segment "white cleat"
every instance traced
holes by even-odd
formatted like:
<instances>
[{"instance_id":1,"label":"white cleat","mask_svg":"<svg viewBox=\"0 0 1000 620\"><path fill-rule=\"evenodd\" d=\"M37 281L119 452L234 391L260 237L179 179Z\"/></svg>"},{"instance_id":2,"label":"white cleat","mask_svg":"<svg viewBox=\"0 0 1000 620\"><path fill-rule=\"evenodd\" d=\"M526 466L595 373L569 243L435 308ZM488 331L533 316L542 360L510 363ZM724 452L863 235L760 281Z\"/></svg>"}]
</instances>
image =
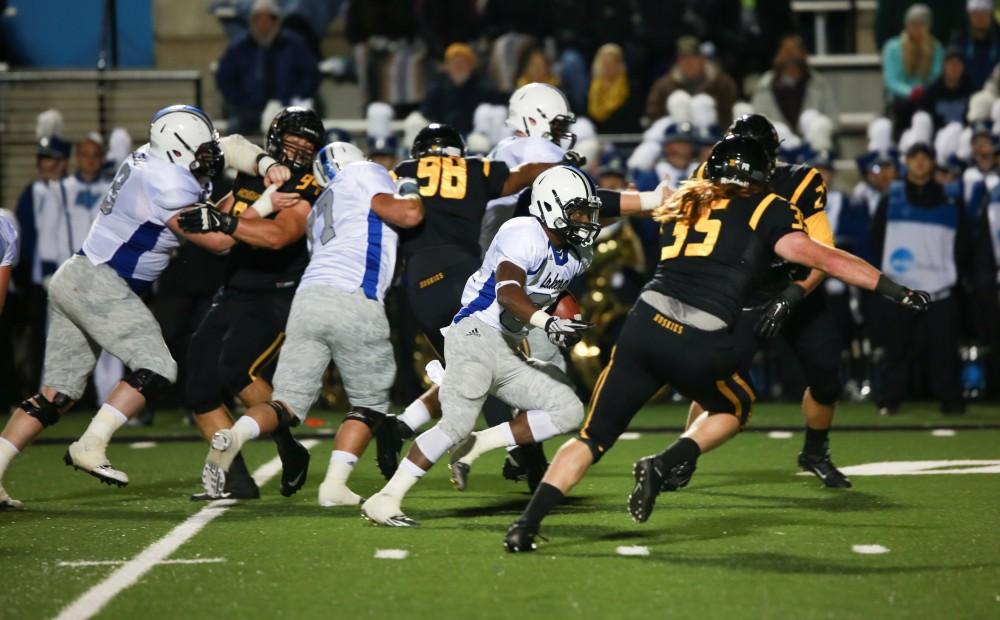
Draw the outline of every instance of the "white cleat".
<instances>
[{"instance_id":1,"label":"white cleat","mask_svg":"<svg viewBox=\"0 0 1000 620\"><path fill-rule=\"evenodd\" d=\"M213 436L210 445L210 449L202 473L202 483L205 490L204 499L221 499L226 498L227 494L224 489L226 482L226 477L228 469L238 452L238 448L235 449L235 435L231 429L223 429L216 432Z\"/></svg>"},{"instance_id":2,"label":"white cleat","mask_svg":"<svg viewBox=\"0 0 1000 620\"><path fill-rule=\"evenodd\" d=\"M364 518L376 524L394 527L418 527L419 523L403 514L398 500L384 493L378 493L370 498L361 505L361 513Z\"/></svg>"},{"instance_id":3,"label":"white cleat","mask_svg":"<svg viewBox=\"0 0 1000 620\"><path fill-rule=\"evenodd\" d=\"M97 478L105 484L123 487L128 485L129 479L126 473L115 468L111 465L105 454L105 446L94 446L82 438L71 444L64 456L64 463L78 470L83 471Z\"/></svg>"},{"instance_id":4,"label":"white cleat","mask_svg":"<svg viewBox=\"0 0 1000 620\"><path fill-rule=\"evenodd\" d=\"M10 497L2 486L0 486L0 511L17 510L23 510L23 503Z\"/></svg>"},{"instance_id":5,"label":"white cleat","mask_svg":"<svg viewBox=\"0 0 1000 620\"><path fill-rule=\"evenodd\" d=\"M352 491L343 484L331 483L325 481L319 486L318 498L319 506L327 508L341 506L357 506L362 503L363 498Z\"/></svg>"}]
</instances>

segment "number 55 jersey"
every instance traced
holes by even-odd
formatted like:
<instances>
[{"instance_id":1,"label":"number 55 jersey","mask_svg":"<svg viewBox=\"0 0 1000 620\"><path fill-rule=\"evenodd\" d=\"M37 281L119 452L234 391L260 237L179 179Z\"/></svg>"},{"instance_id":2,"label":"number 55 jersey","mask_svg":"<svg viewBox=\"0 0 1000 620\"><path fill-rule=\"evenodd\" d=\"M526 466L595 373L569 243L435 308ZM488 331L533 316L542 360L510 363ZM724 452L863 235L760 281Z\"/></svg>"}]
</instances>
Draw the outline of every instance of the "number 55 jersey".
<instances>
[{"instance_id":1,"label":"number 55 jersey","mask_svg":"<svg viewBox=\"0 0 1000 620\"><path fill-rule=\"evenodd\" d=\"M299 290L318 284L330 285L346 293L361 291L367 299L382 301L392 278L396 260L398 234L371 209L372 199L378 194L395 194L395 185L387 170L377 164L365 160L346 165L316 201L308 220L310 259L301 280Z\"/></svg>"}]
</instances>

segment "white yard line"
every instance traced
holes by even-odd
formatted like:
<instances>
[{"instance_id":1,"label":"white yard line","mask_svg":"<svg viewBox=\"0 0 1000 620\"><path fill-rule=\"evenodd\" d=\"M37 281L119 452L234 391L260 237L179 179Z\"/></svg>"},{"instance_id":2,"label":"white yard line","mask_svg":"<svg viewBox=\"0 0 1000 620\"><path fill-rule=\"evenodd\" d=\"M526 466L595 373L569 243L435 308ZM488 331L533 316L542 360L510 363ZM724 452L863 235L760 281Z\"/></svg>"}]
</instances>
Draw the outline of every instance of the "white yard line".
<instances>
[{"instance_id":1,"label":"white yard line","mask_svg":"<svg viewBox=\"0 0 1000 620\"><path fill-rule=\"evenodd\" d=\"M74 568L79 567L102 566L106 565L113 566L126 564L126 560L81 560L77 561L59 561L56 566ZM227 560L224 558L194 558L190 559L170 559L159 562L160 565L167 565L178 564L182 565L193 564L198 564L221 563Z\"/></svg>"},{"instance_id":2,"label":"white yard line","mask_svg":"<svg viewBox=\"0 0 1000 620\"><path fill-rule=\"evenodd\" d=\"M93 617L115 597L136 582L146 573L156 565L162 563L175 551L194 536L211 521L225 513L228 508L237 502L234 500L215 500L183 522L162 538L153 543L131 560L121 566L102 581L90 589L61 611L55 620L83 620ZM276 457L259 468L254 472L253 477L260 487L280 472L280 460ZM315 440L306 440L301 443L308 449L319 443Z\"/></svg>"}]
</instances>

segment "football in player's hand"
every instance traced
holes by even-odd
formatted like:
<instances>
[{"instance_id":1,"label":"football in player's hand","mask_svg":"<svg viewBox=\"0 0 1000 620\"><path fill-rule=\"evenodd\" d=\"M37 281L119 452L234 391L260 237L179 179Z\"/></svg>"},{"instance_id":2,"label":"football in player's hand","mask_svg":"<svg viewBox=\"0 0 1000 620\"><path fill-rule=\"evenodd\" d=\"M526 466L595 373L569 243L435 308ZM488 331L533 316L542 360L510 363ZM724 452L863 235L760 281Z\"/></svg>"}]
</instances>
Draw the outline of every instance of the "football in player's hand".
<instances>
[{"instance_id":1,"label":"football in player's hand","mask_svg":"<svg viewBox=\"0 0 1000 620\"><path fill-rule=\"evenodd\" d=\"M559 318L572 319L579 317L581 314L581 309L575 297L570 292L566 291L561 294L552 308L551 314Z\"/></svg>"}]
</instances>

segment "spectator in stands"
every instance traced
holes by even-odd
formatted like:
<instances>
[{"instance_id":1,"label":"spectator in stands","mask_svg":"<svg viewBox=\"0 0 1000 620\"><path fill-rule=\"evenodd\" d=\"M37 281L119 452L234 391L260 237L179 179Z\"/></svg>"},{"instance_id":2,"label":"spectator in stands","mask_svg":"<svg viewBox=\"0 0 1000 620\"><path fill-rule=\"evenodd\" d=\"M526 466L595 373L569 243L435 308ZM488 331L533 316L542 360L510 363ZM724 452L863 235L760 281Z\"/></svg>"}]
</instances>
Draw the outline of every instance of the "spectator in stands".
<instances>
[{"instance_id":1,"label":"spectator in stands","mask_svg":"<svg viewBox=\"0 0 1000 620\"><path fill-rule=\"evenodd\" d=\"M793 128L799 126L799 116L803 110L815 109L830 119L836 125L838 121L838 111L835 95L829 83L824 78L809 67L806 48L800 35L788 35L782 39L778 52L775 57L772 69L762 75L754 89L751 102L756 112L762 114L775 121L780 121Z\"/></svg>"},{"instance_id":2,"label":"spectator in stands","mask_svg":"<svg viewBox=\"0 0 1000 620\"><path fill-rule=\"evenodd\" d=\"M615 43L608 43L599 48L592 63L591 80L588 96L587 116L592 120L598 133L611 134L637 132L639 128L639 118L641 114L641 101L636 84L630 83L622 48Z\"/></svg>"},{"instance_id":3,"label":"spectator in stands","mask_svg":"<svg viewBox=\"0 0 1000 620\"><path fill-rule=\"evenodd\" d=\"M906 178L893 183L887 196L880 202L872 227L873 244L882 270L896 281L909 288L927 291L931 297L928 312L919 316L885 304L881 311L886 326L893 326L883 332L885 355L880 369L881 383L877 404L882 415L896 414L908 392L910 369L918 362L924 367L933 395L940 400L942 413L959 414L965 410L959 374L959 310L953 291L966 267L969 245L968 225L961 213L960 198L933 180L934 151L927 143L918 142L906 149Z\"/></svg>"},{"instance_id":4,"label":"spectator in stands","mask_svg":"<svg viewBox=\"0 0 1000 620\"><path fill-rule=\"evenodd\" d=\"M905 27L902 33L887 42L882 51L883 74L887 95L887 100L894 114L896 126L901 127L909 123L910 116L923 97L924 91L940 74L943 57L943 50L939 42L930 34L931 12L925 4L915 4L907 10L904 22Z\"/></svg>"},{"instance_id":5,"label":"spectator in stands","mask_svg":"<svg viewBox=\"0 0 1000 620\"><path fill-rule=\"evenodd\" d=\"M314 99L320 76L317 66L317 60L298 34L283 29L280 19L281 15L275 0L256 0L251 11L249 32L232 42L221 57L216 75L216 81L230 114L230 132L258 134L262 115L269 101L279 101L283 106Z\"/></svg>"},{"instance_id":6,"label":"spectator in stands","mask_svg":"<svg viewBox=\"0 0 1000 620\"><path fill-rule=\"evenodd\" d=\"M905 15L912 6L918 3L928 7L934 18L931 28L931 32L938 41L949 41L955 32L959 30L966 19L963 2L959 0L880 0L876 3L875 25L875 35L877 49L882 50L888 41L898 35L899 24L903 21Z\"/></svg>"},{"instance_id":7,"label":"spectator in stands","mask_svg":"<svg viewBox=\"0 0 1000 620\"><path fill-rule=\"evenodd\" d=\"M953 122L964 123L970 97L977 90L968 73L963 55L958 48L949 48L944 57L941 74L925 91L920 107L930 113L934 119L935 128L939 128Z\"/></svg>"},{"instance_id":8,"label":"spectator in stands","mask_svg":"<svg viewBox=\"0 0 1000 620\"><path fill-rule=\"evenodd\" d=\"M532 83L545 83L559 88L560 82L558 76L553 73L550 60L542 47L535 45L526 48L519 59L518 68L518 76L516 82L516 88Z\"/></svg>"},{"instance_id":9,"label":"spectator in stands","mask_svg":"<svg viewBox=\"0 0 1000 620\"><path fill-rule=\"evenodd\" d=\"M715 98L719 114L719 124L726 128L732 121L732 108L738 97L738 89L736 83L715 63L707 59L695 37L686 36L679 39L677 45L677 60L669 72L654 82L647 98L646 116L650 123L666 114L666 101L670 94L679 88L691 94L705 93Z\"/></svg>"},{"instance_id":10,"label":"spectator in stands","mask_svg":"<svg viewBox=\"0 0 1000 620\"><path fill-rule=\"evenodd\" d=\"M474 110L482 103L500 103L502 100L482 73L478 71L478 58L470 46L464 43L452 43L446 50L442 73L430 84L420 112L431 122L448 124L464 135L472 131Z\"/></svg>"},{"instance_id":11,"label":"spectator in stands","mask_svg":"<svg viewBox=\"0 0 1000 620\"><path fill-rule=\"evenodd\" d=\"M968 18L965 27L956 32L951 43L963 56L967 72L975 89L980 90L1000 60L1000 28L993 16L993 0L968 0L967 5Z\"/></svg>"},{"instance_id":12,"label":"spectator in stands","mask_svg":"<svg viewBox=\"0 0 1000 620\"><path fill-rule=\"evenodd\" d=\"M600 188L620 191L628 189L628 184L626 160L624 156L619 152L615 150L611 150L602 154L600 158L600 164L598 168L598 180L597 184Z\"/></svg>"}]
</instances>

